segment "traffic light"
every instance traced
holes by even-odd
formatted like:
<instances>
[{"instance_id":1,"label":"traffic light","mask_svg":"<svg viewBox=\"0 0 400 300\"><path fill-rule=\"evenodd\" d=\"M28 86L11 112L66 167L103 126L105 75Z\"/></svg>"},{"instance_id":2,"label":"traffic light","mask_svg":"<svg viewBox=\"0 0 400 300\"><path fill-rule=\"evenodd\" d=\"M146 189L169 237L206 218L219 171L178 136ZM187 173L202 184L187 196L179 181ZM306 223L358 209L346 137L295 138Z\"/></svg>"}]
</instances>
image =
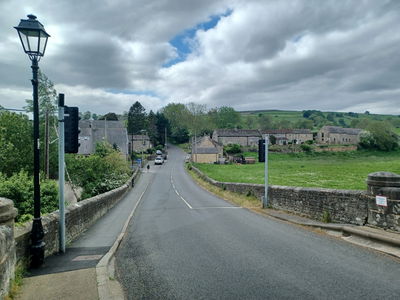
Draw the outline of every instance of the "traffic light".
<instances>
[{"instance_id":1,"label":"traffic light","mask_svg":"<svg viewBox=\"0 0 400 300\"><path fill-rule=\"evenodd\" d=\"M65 146L65 153L78 153L79 147L80 146L78 137L80 132L79 127L79 111L78 107L72 107L64 106L64 124Z\"/></svg>"},{"instance_id":2,"label":"traffic light","mask_svg":"<svg viewBox=\"0 0 400 300\"><path fill-rule=\"evenodd\" d=\"M260 139L258 142L258 156L259 162L265 162L265 139Z\"/></svg>"}]
</instances>

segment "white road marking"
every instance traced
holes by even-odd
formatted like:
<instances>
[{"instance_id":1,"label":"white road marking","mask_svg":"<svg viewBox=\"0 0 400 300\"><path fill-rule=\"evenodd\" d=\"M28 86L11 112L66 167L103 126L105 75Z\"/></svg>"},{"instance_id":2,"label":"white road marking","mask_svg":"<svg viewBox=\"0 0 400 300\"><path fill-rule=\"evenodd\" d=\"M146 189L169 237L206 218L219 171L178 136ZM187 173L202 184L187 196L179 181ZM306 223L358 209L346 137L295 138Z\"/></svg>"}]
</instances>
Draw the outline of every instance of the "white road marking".
<instances>
[{"instance_id":1,"label":"white road marking","mask_svg":"<svg viewBox=\"0 0 400 300\"><path fill-rule=\"evenodd\" d=\"M189 209L193 209L193 207L180 195L175 186L173 180L172 175L172 171L171 173L170 180L173 188L175 192L188 207Z\"/></svg>"},{"instance_id":2,"label":"white road marking","mask_svg":"<svg viewBox=\"0 0 400 300\"><path fill-rule=\"evenodd\" d=\"M226 207L203 207L193 208L194 210L209 209L242 209L242 207L230 206Z\"/></svg>"}]
</instances>

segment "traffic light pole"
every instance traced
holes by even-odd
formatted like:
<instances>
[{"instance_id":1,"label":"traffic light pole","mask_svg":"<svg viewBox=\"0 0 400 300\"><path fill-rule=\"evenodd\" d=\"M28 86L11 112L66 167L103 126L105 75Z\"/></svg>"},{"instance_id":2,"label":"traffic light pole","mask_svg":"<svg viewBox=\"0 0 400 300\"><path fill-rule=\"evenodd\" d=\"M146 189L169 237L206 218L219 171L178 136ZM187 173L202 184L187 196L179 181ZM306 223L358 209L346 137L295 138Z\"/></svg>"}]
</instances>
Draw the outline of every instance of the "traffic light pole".
<instances>
[{"instance_id":1,"label":"traffic light pole","mask_svg":"<svg viewBox=\"0 0 400 300\"><path fill-rule=\"evenodd\" d=\"M265 185L264 196L262 206L262 208L267 208L268 206L268 153L269 139L269 135L265 135Z\"/></svg>"},{"instance_id":2,"label":"traffic light pole","mask_svg":"<svg viewBox=\"0 0 400 300\"><path fill-rule=\"evenodd\" d=\"M59 141L58 145L59 159L59 216L59 251L65 254L65 212L64 189L65 179L64 177L65 173L64 166L64 162L65 158L64 157L65 150L64 139L65 141L64 132L64 94L59 94L58 110L59 132Z\"/></svg>"}]
</instances>

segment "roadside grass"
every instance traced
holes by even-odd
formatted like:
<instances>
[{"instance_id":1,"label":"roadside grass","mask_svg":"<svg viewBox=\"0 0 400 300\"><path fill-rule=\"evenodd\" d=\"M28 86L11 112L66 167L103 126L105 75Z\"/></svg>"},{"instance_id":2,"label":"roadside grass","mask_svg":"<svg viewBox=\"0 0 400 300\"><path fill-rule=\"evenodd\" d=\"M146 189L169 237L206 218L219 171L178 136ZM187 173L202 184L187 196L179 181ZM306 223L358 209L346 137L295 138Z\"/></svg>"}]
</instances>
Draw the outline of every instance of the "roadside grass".
<instances>
[{"instance_id":1,"label":"roadside grass","mask_svg":"<svg viewBox=\"0 0 400 300\"><path fill-rule=\"evenodd\" d=\"M234 204L246 208L261 208L261 201L253 195L248 196L224 190L209 183L200 178L194 171L186 169L189 174L196 182L199 185L206 190L217 196Z\"/></svg>"},{"instance_id":2,"label":"roadside grass","mask_svg":"<svg viewBox=\"0 0 400 300\"><path fill-rule=\"evenodd\" d=\"M15 272L15 276L13 280L11 281L10 285L10 289L9 294L3 299L6 300L17 299L19 293L22 285L23 283L23 279L27 273L27 271L24 263L20 263L16 265Z\"/></svg>"},{"instance_id":3,"label":"roadside grass","mask_svg":"<svg viewBox=\"0 0 400 300\"><path fill-rule=\"evenodd\" d=\"M182 144L176 144L176 146L177 146L183 150L184 152L189 153L190 153L191 149L191 147L189 143L184 143Z\"/></svg>"},{"instance_id":4,"label":"roadside grass","mask_svg":"<svg viewBox=\"0 0 400 300\"><path fill-rule=\"evenodd\" d=\"M305 187L312 187L357 190L366 190L366 180L369 173L380 171L388 171L400 174L400 151L392 152L354 151L350 152L325 152L308 154L304 153L285 154L281 153L269 153L269 184L274 185ZM255 164L243 165L237 164L223 165L201 164L193 164L208 176L218 181L227 182L255 183L264 184L264 163L257 163Z\"/></svg>"}]
</instances>

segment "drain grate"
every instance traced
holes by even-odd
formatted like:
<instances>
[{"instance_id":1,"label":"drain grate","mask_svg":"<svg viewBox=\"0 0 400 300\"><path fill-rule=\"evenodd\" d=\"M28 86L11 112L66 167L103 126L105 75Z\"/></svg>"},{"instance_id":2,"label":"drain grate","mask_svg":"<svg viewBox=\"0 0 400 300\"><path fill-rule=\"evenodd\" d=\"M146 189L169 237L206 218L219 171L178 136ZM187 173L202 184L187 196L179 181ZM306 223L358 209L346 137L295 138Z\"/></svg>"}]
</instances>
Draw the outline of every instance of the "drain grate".
<instances>
[{"instance_id":1,"label":"drain grate","mask_svg":"<svg viewBox=\"0 0 400 300\"><path fill-rule=\"evenodd\" d=\"M74 261L86 261L97 260L101 259L103 255L80 255L82 256L77 256L73 259L71 260Z\"/></svg>"}]
</instances>

